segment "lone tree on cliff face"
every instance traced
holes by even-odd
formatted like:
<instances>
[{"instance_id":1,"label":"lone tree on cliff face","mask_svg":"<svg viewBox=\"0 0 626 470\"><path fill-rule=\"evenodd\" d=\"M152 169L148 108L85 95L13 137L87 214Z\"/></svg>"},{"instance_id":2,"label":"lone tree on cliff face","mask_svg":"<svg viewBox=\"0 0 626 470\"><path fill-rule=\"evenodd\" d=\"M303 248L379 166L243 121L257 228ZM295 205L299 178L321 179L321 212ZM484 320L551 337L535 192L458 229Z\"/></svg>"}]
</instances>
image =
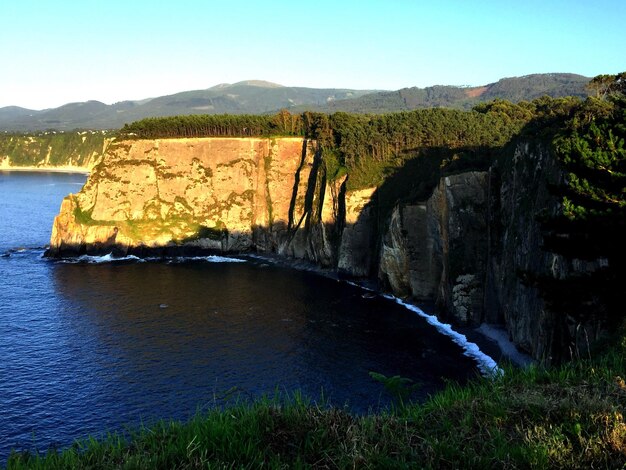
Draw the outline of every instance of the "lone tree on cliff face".
<instances>
[{"instance_id":1,"label":"lone tree on cliff face","mask_svg":"<svg viewBox=\"0 0 626 470\"><path fill-rule=\"evenodd\" d=\"M564 279L544 277L536 281L550 310L571 316L582 324L594 317L612 327L626 318L620 299L623 295L626 252L626 72L613 76L602 75L593 79L590 85L597 87L599 98L592 97L580 105L567 125L553 140L553 151L566 172L566 184L552 188L554 193L562 199L562 210L560 215L543 222L544 249L577 261L580 267L586 262L593 262L588 269L582 269Z\"/></svg>"}]
</instances>

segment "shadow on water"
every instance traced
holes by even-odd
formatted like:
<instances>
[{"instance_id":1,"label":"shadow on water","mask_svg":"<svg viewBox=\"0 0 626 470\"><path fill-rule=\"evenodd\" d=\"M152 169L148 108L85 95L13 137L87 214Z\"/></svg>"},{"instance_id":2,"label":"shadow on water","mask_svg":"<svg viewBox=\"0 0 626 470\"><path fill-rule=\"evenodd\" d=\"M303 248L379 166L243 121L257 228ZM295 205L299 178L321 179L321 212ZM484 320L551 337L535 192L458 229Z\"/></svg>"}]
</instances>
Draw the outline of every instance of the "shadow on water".
<instances>
[{"instance_id":1,"label":"shadow on water","mask_svg":"<svg viewBox=\"0 0 626 470\"><path fill-rule=\"evenodd\" d=\"M321 389L337 405L348 403L353 411L362 412L381 403L380 386L369 377L368 371L409 377L423 384L419 399L442 387L442 377L462 381L474 373L474 364L444 337L437 334L414 314L383 298L364 299L358 288L312 274L251 264L217 263L190 263L174 265L159 263L141 263L128 265L54 265L54 279L57 291L75 306L66 320L70 329L92 339L94 359L109 376L117 377L115 385L124 394L138 394L148 402L178 400L159 416L175 413L182 401L190 412L199 403L204 403L235 386L250 398L273 392L277 387L289 391L300 390L313 397L319 397Z\"/></svg>"}]
</instances>

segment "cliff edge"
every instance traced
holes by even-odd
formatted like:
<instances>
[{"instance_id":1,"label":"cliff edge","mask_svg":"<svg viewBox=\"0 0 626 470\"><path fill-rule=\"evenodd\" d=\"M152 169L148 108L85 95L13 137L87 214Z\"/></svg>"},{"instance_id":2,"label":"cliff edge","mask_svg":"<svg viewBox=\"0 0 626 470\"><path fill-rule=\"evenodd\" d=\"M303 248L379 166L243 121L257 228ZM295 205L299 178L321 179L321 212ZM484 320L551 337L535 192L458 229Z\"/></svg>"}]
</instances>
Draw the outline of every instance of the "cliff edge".
<instances>
[{"instance_id":1,"label":"cliff edge","mask_svg":"<svg viewBox=\"0 0 626 470\"><path fill-rule=\"evenodd\" d=\"M374 189L345 195L345 180L328 182L315 142L301 138L191 138L186 139L128 140L112 144L105 156L95 167L80 193L66 197L54 222L48 254L52 256L107 253L128 254L191 253L199 251L238 252L248 251L270 252L309 260L327 267L341 265L349 274L365 275L369 273L369 258L360 253L356 265L345 252L359 251L366 235L359 231L343 240L346 248L340 257L338 242L347 219L356 221Z\"/></svg>"}]
</instances>

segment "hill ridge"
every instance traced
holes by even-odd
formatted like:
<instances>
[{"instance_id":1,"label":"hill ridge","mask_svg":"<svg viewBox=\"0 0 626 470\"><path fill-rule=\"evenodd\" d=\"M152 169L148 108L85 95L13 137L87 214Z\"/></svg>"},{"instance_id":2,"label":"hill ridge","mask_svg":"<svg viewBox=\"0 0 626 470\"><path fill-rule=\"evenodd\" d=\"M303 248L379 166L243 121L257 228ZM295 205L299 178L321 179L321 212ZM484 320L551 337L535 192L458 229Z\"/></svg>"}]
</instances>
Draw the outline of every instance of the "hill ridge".
<instances>
[{"instance_id":1,"label":"hill ridge","mask_svg":"<svg viewBox=\"0 0 626 470\"><path fill-rule=\"evenodd\" d=\"M287 109L292 112L317 111L333 113L339 111L376 114L432 107L445 107L461 109L468 109L481 102L500 98L515 102L534 99L546 94L551 97L570 96L587 97L585 86L591 78L569 73L547 73L504 78L490 84L473 87L446 85L437 85L423 88L409 87L396 90L363 90L339 88L315 88L286 86L262 80L246 80L230 84L224 83L205 89L184 91L173 94L139 100L125 100L109 105L96 100L70 103L52 109L32 110L17 106L0 107L0 131L23 132L47 130L102 129L117 129L128 123L148 117L197 114L265 114Z\"/></svg>"}]
</instances>

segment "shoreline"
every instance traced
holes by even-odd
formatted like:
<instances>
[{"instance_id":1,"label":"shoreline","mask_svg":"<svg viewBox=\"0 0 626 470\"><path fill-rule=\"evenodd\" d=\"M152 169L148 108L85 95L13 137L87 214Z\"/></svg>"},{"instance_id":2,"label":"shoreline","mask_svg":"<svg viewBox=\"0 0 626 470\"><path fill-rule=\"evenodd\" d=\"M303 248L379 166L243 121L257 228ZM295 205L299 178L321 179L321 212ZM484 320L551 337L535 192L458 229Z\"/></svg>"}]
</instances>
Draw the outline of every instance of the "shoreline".
<instances>
[{"instance_id":1,"label":"shoreline","mask_svg":"<svg viewBox=\"0 0 626 470\"><path fill-rule=\"evenodd\" d=\"M495 337L492 331L484 325L472 326L450 325L440 320L437 316L435 307L426 302L419 302L409 299L401 299L381 290L376 281L371 279L355 279L349 276L345 276L332 269L321 267L307 260L290 258L274 253L245 252L224 254L220 252L218 256L233 257L246 260L266 263L288 269L308 272L340 282L345 282L361 289L370 294L382 296L403 306L408 310L422 317L442 334L448 337L463 349L465 355L474 359L480 372L487 377L501 373L500 362L509 362L518 367L523 368L534 362L531 358L518 351L512 342L501 333ZM108 258L105 262L115 261L117 257L113 255L114 251L93 254L89 258ZM151 258L145 252L127 254L120 259L132 260ZM182 252L172 253L168 256L192 259L196 256L206 256L206 254ZM53 255L52 258L80 258L79 254L68 255L63 256ZM164 253L155 253L155 258L163 257ZM497 325L490 325L493 330L497 330ZM49 252L45 250L44 257ZM211 255L217 254L211 251Z\"/></svg>"},{"instance_id":2,"label":"shoreline","mask_svg":"<svg viewBox=\"0 0 626 470\"><path fill-rule=\"evenodd\" d=\"M520 359L521 354L512 354L513 350L517 351L512 342L503 340L497 341L480 327L466 327L452 326L440 320L437 316L434 308L429 308L426 303L419 303L411 300L401 299L389 293L382 291L375 281L368 279L358 279L344 278L334 270L320 267L307 260L288 258L272 253L246 253L235 256L266 262L285 268L310 272L331 279L349 284L362 289L372 294L381 296L395 302L423 318L439 332L450 339L464 350L463 354L475 360L478 368L484 376L488 377L502 373L499 363L504 359L509 361L518 367L528 366L533 360L525 361ZM498 355L498 361L493 357Z\"/></svg>"},{"instance_id":3,"label":"shoreline","mask_svg":"<svg viewBox=\"0 0 626 470\"><path fill-rule=\"evenodd\" d=\"M4 171L27 172L42 172L63 173L67 173L82 174L89 175L91 170L85 167L71 166L57 166L51 167L29 166L22 166L18 167L8 166L0 166L0 172Z\"/></svg>"}]
</instances>

